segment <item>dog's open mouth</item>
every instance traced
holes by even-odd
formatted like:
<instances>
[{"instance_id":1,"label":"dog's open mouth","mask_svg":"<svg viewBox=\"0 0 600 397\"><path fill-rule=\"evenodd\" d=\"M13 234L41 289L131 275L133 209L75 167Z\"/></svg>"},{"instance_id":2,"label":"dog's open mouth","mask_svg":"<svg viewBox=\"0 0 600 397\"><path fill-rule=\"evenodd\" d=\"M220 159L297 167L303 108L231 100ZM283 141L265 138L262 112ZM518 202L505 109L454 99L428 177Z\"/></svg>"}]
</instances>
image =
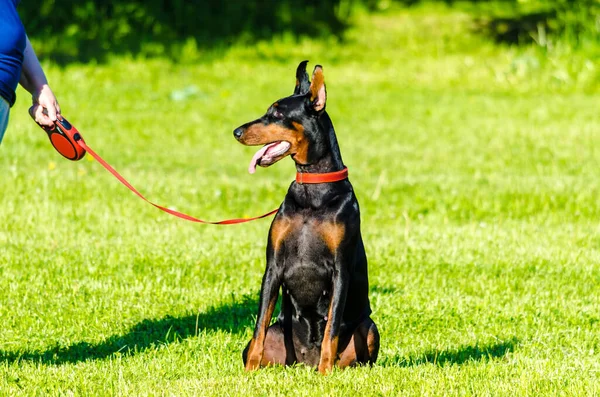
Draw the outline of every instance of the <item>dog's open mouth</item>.
<instances>
[{"instance_id":1,"label":"dog's open mouth","mask_svg":"<svg viewBox=\"0 0 600 397\"><path fill-rule=\"evenodd\" d=\"M279 160L279 156L283 155L287 151L288 151L291 145L288 141L278 141L271 143L267 144L255 153L250 163L248 170L251 174L255 173L257 165L264 166L268 166Z\"/></svg>"}]
</instances>

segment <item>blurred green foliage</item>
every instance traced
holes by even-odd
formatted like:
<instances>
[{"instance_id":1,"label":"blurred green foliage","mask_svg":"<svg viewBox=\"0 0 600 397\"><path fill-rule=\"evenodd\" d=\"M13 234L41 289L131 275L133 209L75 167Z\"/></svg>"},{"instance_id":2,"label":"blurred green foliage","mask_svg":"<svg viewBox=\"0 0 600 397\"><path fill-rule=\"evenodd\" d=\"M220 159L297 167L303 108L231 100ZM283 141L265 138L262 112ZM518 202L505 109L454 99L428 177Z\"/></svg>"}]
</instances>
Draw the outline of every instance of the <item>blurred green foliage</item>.
<instances>
[{"instance_id":1,"label":"blurred green foliage","mask_svg":"<svg viewBox=\"0 0 600 397\"><path fill-rule=\"evenodd\" d=\"M472 0L468 1L458 0L439 0L435 1L421 0L364 0L363 3L367 5L370 10L378 10L388 9L391 5L412 6L423 3L444 3L456 8L466 9L482 16L480 27L482 31L493 37L496 41L514 44L522 44L534 42L544 45L549 38L568 42L570 45L578 47L587 43L597 44L600 40L600 0Z\"/></svg>"},{"instance_id":2,"label":"blurred green foliage","mask_svg":"<svg viewBox=\"0 0 600 397\"><path fill-rule=\"evenodd\" d=\"M352 12L358 9L374 12L400 6L405 7L432 1L408 0L254 0L250 1L194 0L148 0L107 1L93 0L51 0L43 2L20 2L19 11L30 35L36 40L36 47L43 57L50 57L57 61L78 61L101 60L109 54L131 54L144 56L165 55L178 59L182 53L194 53L202 49L228 46L235 42L247 43L281 34L287 34L293 37L305 36L322 37L329 36L342 37L345 29L350 23ZM600 40L600 0L478 0L468 1L442 0L437 2L472 11L480 18L477 30L490 36L496 41L516 44L537 43L544 47L553 41L562 40L575 48L591 43L595 47Z\"/></svg>"},{"instance_id":3,"label":"blurred green foliage","mask_svg":"<svg viewBox=\"0 0 600 397\"><path fill-rule=\"evenodd\" d=\"M182 43L193 43L199 47L211 47L230 44L234 41L267 38L277 33L290 32L299 35L339 34L344 27L345 11L352 0L266 0L246 1L198 0L152 0L148 1L134 0L123 1L77 0L52 0L44 2L20 2L19 11L30 35L45 42L42 51L47 51L57 60L79 59L85 60L102 58L107 52L153 55L179 51Z\"/></svg>"},{"instance_id":4,"label":"blurred green foliage","mask_svg":"<svg viewBox=\"0 0 600 397\"><path fill-rule=\"evenodd\" d=\"M583 47L589 44L597 46L600 41L600 0L510 0L497 3L494 11L489 14L487 20L487 32L499 42L525 44L534 41L541 46L545 46L552 42L563 41L574 47Z\"/></svg>"}]
</instances>

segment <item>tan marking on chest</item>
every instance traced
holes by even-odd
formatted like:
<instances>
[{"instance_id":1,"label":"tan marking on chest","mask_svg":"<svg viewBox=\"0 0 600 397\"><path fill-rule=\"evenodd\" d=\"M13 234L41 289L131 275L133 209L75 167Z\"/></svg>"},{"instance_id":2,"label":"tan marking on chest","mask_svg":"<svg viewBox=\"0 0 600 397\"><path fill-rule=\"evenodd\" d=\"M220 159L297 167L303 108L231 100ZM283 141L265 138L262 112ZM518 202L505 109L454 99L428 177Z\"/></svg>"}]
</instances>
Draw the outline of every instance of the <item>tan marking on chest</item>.
<instances>
[{"instance_id":1,"label":"tan marking on chest","mask_svg":"<svg viewBox=\"0 0 600 397\"><path fill-rule=\"evenodd\" d=\"M345 235L345 228L343 224L339 224L331 222L326 222L321 224L319 230L324 241L327 246L333 254L338 248Z\"/></svg>"},{"instance_id":2,"label":"tan marking on chest","mask_svg":"<svg viewBox=\"0 0 600 397\"><path fill-rule=\"evenodd\" d=\"M294 218L283 217L275 220L272 225L270 235L271 241L273 245L274 250L277 251L280 249L282 243L287 237L294 228L297 227L298 220Z\"/></svg>"},{"instance_id":3,"label":"tan marking on chest","mask_svg":"<svg viewBox=\"0 0 600 397\"><path fill-rule=\"evenodd\" d=\"M310 221L305 225L302 217L295 216L293 217L284 217L276 219L272 224L270 236L273 247L275 251L279 250L284 240L289 237L292 232L300 230L304 227L308 227L310 231L316 235L320 236L325 244L332 253L336 252L345 235L345 225L332 222L324 222Z\"/></svg>"}]
</instances>

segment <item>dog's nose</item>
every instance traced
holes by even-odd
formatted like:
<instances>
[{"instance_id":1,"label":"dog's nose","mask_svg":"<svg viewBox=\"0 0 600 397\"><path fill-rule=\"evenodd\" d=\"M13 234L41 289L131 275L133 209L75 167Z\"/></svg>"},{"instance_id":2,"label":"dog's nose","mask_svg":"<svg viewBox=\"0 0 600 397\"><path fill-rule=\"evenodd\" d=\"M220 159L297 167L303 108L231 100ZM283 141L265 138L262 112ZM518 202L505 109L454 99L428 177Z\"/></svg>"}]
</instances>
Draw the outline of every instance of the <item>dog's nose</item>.
<instances>
[{"instance_id":1,"label":"dog's nose","mask_svg":"<svg viewBox=\"0 0 600 397\"><path fill-rule=\"evenodd\" d=\"M244 130L242 127L237 127L233 132L234 137L239 140L243 134Z\"/></svg>"}]
</instances>

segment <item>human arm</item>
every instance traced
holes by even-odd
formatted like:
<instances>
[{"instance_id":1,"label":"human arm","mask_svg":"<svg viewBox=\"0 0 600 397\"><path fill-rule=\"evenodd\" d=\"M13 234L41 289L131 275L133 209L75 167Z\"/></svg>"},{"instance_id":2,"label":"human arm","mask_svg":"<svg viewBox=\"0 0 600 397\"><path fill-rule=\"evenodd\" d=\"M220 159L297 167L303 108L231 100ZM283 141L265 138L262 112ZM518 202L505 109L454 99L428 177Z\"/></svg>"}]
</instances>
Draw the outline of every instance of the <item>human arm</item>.
<instances>
[{"instance_id":1,"label":"human arm","mask_svg":"<svg viewBox=\"0 0 600 397\"><path fill-rule=\"evenodd\" d=\"M30 110L30 115L36 122L42 126L52 127L57 118L60 113L60 107L54 94L48 85L48 82L43 70L28 38L26 38L26 46L24 52L20 83L26 90L32 94L33 107Z\"/></svg>"}]
</instances>

